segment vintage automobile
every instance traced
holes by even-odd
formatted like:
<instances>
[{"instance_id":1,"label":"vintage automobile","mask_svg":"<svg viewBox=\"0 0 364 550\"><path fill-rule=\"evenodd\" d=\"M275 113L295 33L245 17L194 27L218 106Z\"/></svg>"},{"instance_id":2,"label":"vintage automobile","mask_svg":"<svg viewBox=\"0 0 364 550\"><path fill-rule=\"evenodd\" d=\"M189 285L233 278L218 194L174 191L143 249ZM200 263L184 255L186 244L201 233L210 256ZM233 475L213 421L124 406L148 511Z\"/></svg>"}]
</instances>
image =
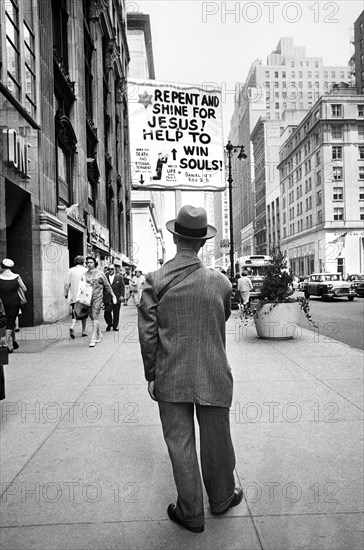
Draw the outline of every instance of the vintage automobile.
<instances>
[{"instance_id":1,"label":"vintage automobile","mask_svg":"<svg viewBox=\"0 0 364 550\"><path fill-rule=\"evenodd\" d=\"M350 276L351 285L352 284L355 288L356 292L359 296L364 297L364 274L354 274Z\"/></svg>"},{"instance_id":2,"label":"vintage automobile","mask_svg":"<svg viewBox=\"0 0 364 550\"><path fill-rule=\"evenodd\" d=\"M336 297L347 297L349 301L352 301L357 295L356 289L352 282L348 281L344 281L341 273L314 273L309 276L307 280L303 284L303 289L305 297L308 298L311 296L318 296L322 298L322 300L332 299Z\"/></svg>"},{"instance_id":3,"label":"vintage automobile","mask_svg":"<svg viewBox=\"0 0 364 550\"><path fill-rule=\"evenodd\" d=\"M308 278L308 276L300 276L299 279L297 290L299 291L303 291L303 289L304 285Z\"/></svg>"}]
</instances>

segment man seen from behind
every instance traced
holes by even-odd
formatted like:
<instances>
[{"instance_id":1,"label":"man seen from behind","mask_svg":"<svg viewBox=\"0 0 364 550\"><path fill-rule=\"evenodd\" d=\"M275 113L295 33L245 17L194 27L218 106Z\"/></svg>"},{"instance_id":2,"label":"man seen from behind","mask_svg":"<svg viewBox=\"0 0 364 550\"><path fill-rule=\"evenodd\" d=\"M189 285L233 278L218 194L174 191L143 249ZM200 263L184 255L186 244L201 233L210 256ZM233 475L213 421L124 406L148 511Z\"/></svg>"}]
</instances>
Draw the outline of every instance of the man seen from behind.
<instances>
[{"instance_id":1,"label":"man seen from behind","mask_svg":"<svg viewBox=\"0 0 364 550\"><path fill-rule=\"evenodd\" d=\"M242 501L242 490L234 484L235 455L230 433L229 410L232 399L233 381L225 350L225 324L230 315L231 284L227 278L216 270L205 268L198 257L198 252L207 240L215 236L217 230L207 223L206 210L185 205L180 210L176 219L167 222L166 227L172 233L177 249L177 255L159 269L147 275L138 312L139 336L146 380L151 398L158 402L159 410L164 437L171 461L177 492L177 504L169 504L167 512L170 519L191 531L199 533L204 530L203 490L195 443L194 418L195 411L199 425L201 466L203 480L209 500L210 509L213 514L221 514Z\"/></svg>"}]
</instances>

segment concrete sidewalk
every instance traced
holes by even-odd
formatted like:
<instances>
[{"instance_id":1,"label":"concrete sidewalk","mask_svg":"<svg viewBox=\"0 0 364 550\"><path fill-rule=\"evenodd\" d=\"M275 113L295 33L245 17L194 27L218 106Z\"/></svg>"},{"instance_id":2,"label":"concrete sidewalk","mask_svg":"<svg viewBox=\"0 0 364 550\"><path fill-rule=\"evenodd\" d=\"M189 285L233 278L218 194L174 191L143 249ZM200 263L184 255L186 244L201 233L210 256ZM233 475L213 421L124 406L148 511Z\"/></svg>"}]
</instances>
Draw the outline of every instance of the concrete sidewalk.
<instances>
[{"instance_id":1,"label":"concrete sidewalk","mask_svg":"<svg viewBox=\"0 0 364 550\"><path fill-rule=\"evenodd\" d=\"M235 311L227 324L227 348L235 382L231 419L236 455L236 478L244 489L245 501L222 517L211 516L206 500L206 524L204 534L193 534L174 524L167 517L166 508L176 497L169 457L163 440L156 403L148 397L139 349L135 306L121 307L120 331L104 333L102 342L91 349L78 324L75 341L68 338L68 321L21 330L19 337L20 348L10 356L10 364L5 367L7 397L1 404L1 465L2 483L1 546L3 550L53 549L142 550L156 549L243 550L346 550L362 549L363 540L362 424L363 416L363 355L361 351L304 329L295 340L274 342L257 339L254 325L241 328Z\"/></svg>"}]
</instances>

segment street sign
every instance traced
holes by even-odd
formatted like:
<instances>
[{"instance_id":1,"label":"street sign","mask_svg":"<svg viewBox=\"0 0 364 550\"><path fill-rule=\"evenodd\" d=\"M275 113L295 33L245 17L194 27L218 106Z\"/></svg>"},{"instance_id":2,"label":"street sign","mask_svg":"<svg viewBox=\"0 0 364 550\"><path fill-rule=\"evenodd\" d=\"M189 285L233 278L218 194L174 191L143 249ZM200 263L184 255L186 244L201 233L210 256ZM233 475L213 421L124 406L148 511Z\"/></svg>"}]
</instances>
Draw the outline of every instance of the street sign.
<instances>
[{"instance_id":1,"label":"street sign","mask_svg":"<svg viewBox=\"0 0 364 550\"><path fill-rule=\"evenodd\" d=\"M221 239L220 242L220 249L229 249L230 245L230 243L229 239Z\"/></svg>"}]
</instances>

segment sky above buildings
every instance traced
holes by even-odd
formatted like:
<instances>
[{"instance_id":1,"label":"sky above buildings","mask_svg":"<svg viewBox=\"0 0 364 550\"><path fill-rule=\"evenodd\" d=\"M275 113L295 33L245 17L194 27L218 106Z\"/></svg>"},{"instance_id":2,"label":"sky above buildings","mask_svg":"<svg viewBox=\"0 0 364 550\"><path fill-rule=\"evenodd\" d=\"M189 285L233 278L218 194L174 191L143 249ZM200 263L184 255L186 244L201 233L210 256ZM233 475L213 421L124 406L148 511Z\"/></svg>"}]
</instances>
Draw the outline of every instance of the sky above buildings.
<instances>
[{"instance_id":1,"label":"sky above buildings","mask_svg":"<svg viewBox=\"0 0 364 550\"><path fill-rule=\"evenodd\" d=\"M322 57L325 65L347 65L354 49L350 42L354 23L364 8L364 0L337 0L333 2L321 0L288 1L268 0L238 2L234 1L223 2L192 0L141 0L134 2L126 2L127 12L140 12L150 15L156 80L196 84L213 83L222 88L223 123L224 143L227 141L234 104L235 83L245 81L252 63L258 58L265 66L267 57L277 46L281 37L292 36L295 46L305 46L307 56ZM183 193L181 203L203 206L203 193ZM167 193L167 208L172 219L175 213L173 193ZM166 235L167 259L174 255L174 247L170 235Z\"/></svg>"},{"instance_id":2,"label":"sky above buildings","mask_svg":"<svg viewBox=\"0 0 364 550\"><path fill-rule=\"evenodd\" d=\"M270 0L260 1L223 2L192 0L141 0L136 2L126 2L127 12L137 11L150 14L156 80L197 84L214 83L222 87L224 134L226 140L233 109L233 101L236 82L244 82L253 61L259 57L265 65L267 56L275 49L282 36L293 36L295 46L305 46L307 56L322 56L325 65L346 65L354 51L350 39L354 22L364 8L364 0L337 0L333 2L321 0L287 1Z\"/></svg>"}]
</instances>

